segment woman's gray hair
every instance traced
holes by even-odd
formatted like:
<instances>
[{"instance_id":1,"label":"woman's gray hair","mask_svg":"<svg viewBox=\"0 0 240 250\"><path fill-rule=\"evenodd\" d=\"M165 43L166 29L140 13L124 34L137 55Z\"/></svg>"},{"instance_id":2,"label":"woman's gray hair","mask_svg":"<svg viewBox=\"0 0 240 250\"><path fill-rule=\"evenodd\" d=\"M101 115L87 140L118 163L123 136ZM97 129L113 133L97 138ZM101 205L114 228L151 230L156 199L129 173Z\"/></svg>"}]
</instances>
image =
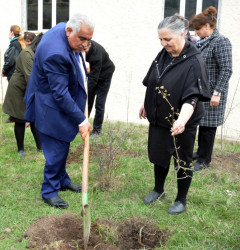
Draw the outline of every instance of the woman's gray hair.
<instances>
[{"instance_id":1,"label":"woman's gray hair","mask_svg":"<svg viewBox=\"0 0 240 250\"><path fill-rule=\"evenodd\" d=\"M89 29L93 30L95 26L95 24L92 18L86 15L79 13L77 13L73 15L66 24L66 28L69 27L75 32L79 32L82 24L84 24L83 23L89 27Z\"/></svg>"},{"instance_id":2,"label":"woman's gray hair","mask_svg":"<svg viewBox=\"0 0 240 250\"><path fill-rule=\"evenodd\" d=\"M180 16L176 15L168 17L166 17L163 21L162 20L158 26L158 30L165 28L169 29L174 33L178 34L179 35L183 32L184 32L186 28L186 24L184 18L180 18Z\"/></svg>"}]
</instances>

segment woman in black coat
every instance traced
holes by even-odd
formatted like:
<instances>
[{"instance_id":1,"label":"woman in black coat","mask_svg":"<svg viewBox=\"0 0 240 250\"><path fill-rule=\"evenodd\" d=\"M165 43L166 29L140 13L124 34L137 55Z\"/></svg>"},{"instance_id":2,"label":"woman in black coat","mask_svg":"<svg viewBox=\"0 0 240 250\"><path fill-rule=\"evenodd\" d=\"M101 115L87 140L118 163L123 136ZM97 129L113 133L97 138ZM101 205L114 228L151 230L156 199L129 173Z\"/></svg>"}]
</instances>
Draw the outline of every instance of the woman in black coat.
<instances>
[{"instance_id":1,"label":"woman in black coat","mask_svg":"<svg viewBox=\"0 0 240 250\"><path fill-rule=\"evenodd\" d=\"M204 114L204 109L203 105L200 101L206 101L210 99L210 95L207 85L207 75L204 61L199 50L191 43L185 40L185 30L184 19L179 16L172 16L164 19L158 26L158 33L161 44L163 48L157 56L142 83L147 87L144 104L141 108L139 114L140 118L147 118L150 124L149 129L148 148L149 160L154 164L155 184L154 190L144 198L144 203L148 204L165 195L164 190L164 183L169 170L171 157L174 156L174 164L177 171L178 194L173 205L169 207L168 212L171 214L179 214L186 210L187 206L186 201L188 190L190 186L193 174L191 167L194 142L198 123Z\"/></svg>"}]
</instances>

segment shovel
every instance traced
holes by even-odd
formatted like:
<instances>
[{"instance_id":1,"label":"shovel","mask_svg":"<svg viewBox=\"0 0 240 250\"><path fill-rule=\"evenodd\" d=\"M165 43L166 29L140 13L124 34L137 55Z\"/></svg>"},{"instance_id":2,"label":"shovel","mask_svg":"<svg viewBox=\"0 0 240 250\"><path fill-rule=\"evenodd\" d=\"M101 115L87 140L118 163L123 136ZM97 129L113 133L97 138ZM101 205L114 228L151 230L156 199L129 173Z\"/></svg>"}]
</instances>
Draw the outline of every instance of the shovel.
<instances>
[{"instance_id":1,"label":"shovel","mask_svg":"<svg viewBox=\"0 0 240 250\"><path fill-rule=\"evenodd\" d=\"M91 219L90 208L88 204L88 174L89 156L89 131L84 141L83 161L82 180L82 206L83 226L83 234L84 246L84 250L88 249L87 248L88 243L90 234L91 223ZM85 115L88 120L88 100L86 103L85 114Z\"/></svg>"}]
</instances>

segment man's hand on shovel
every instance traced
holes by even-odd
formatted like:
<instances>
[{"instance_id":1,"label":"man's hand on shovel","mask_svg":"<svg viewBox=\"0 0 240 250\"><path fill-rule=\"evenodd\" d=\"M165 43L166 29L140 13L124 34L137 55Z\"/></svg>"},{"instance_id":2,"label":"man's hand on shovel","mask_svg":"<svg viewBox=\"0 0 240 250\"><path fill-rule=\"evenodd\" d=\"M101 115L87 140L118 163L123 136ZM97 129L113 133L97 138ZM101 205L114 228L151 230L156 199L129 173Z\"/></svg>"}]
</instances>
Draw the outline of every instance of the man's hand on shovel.
<instances>
[{"instance_id":1,"label":"man's hand on shovel","mask_svg":"<svg viewBox=\"0 0 240 250\"><path fill-rule=\"evenodd\" d=\"M92 130L92 127L90 123L88 121L87 123L81 126L79 126L79 131L81 135L81 137L84 141L86 137L89 131L89 134Z\"/></svg>"}]
</instances>

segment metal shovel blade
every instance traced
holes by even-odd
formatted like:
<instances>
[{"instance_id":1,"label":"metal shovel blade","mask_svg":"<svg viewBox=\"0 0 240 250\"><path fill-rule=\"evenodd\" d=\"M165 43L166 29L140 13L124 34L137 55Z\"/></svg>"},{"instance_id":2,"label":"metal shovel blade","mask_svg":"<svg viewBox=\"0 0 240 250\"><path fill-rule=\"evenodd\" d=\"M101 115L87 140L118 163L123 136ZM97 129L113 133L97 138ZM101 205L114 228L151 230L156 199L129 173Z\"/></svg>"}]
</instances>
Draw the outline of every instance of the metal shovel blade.
<instances>
[{"instance_id":1,"label":"metal shovel blade","mask_svg":"<svg viewBox=\"0 0 240 250\"><path fill-rule=\"evenodd\" d=\"M85 205L83 213L83 217L84 229L83 233L84 245L84 250L88 249L87 248L90 234L91 224L91 218L90 207L87 205Z\"/></svg>"}]
</instances>

